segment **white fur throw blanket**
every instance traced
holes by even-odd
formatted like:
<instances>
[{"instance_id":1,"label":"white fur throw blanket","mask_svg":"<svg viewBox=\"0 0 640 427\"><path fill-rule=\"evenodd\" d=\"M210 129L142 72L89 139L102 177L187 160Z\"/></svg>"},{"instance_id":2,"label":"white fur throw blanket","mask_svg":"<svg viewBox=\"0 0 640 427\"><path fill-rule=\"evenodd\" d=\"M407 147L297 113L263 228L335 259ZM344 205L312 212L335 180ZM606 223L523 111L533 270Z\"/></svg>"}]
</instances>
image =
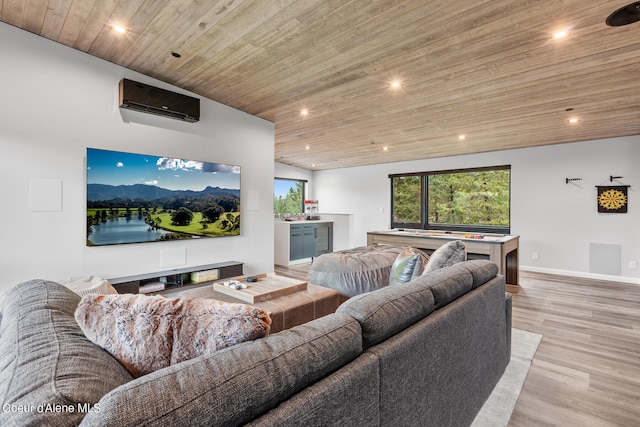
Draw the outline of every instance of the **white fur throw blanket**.
<instances>
[{"instance_id":1,"label":"white fur throw blanket","mask_svg":"<svg viewBox=\"0 0 640 427\"><path fill-rule=\"evenodd\" d=\"M138 377L161 368L202 355L208 355L220 349L242 342L268 336L271 320L267 312L254 306L221 302L209 299L188 299L128 294L118 295L91 295L83 297L75 312L75 318L88 339L103 348L117 359L133 376Z\"/></svg>"},{"instance_id":2,"label":"white fur throw blanket","mask_svg":"<svg viewBox=\"0 0 640 427\"><path fill-rule=\"evenodd\" d=\"M57 282L70 289L75 293L82 297L88 295L94 295L117 294L117 290L106 280L97 276L90 275L88 276L81 276L73 277Z\"/></svg>"}]
</instances>

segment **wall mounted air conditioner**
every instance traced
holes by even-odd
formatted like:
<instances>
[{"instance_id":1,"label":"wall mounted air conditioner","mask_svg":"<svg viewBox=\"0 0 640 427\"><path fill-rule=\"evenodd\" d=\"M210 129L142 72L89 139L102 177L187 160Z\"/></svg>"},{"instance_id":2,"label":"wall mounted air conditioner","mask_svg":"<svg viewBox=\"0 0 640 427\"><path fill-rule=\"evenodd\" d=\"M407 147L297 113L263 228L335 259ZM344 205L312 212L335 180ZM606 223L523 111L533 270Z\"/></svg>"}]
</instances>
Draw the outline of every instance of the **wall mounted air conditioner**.
<instances>
[{"instance_id":1,"label":"wall mounted air conditioner","mask_svg":"<svg viewBox=\"0 0 640 427\"><path fill-rule=\"evenodd\" d=\"M138 111L176 119L188 122L195 122L199 121L200 115L200 99L173 92L127 79L122 79L119 84L119 104L120 108Z\"/></svg>"}]
</instances>

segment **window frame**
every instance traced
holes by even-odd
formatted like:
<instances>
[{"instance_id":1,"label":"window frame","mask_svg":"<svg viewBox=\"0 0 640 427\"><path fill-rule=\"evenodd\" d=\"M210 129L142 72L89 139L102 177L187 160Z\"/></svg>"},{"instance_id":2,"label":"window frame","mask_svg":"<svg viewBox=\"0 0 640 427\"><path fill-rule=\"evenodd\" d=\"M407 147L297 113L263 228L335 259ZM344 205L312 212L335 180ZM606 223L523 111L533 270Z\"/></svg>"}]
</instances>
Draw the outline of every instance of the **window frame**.
<instances>
[{"instance_id":1,"label":"window frame","mask_svg":"<svg viewBox=\"0 0 640 427\"><path fill-rule=\"evenodd\" d=\"M511 165L498 165L496 166L443 170L422 172L389 174L390 181L391 201L390 220L391 228L416 229L440 231L450 231L484 233L510 234L511 218ZM491 171L497 171L500 170L509 170L509 226L451 224L431 224L428 217L429 208L428 180L429 176L438 175L460 173L467 173ZM398 222L394 221L395 208L394 203L394 178L401 178L415 176L420 177L421 194L420 207L420 223L414 223Z\"/></svg>"}]
</instances>

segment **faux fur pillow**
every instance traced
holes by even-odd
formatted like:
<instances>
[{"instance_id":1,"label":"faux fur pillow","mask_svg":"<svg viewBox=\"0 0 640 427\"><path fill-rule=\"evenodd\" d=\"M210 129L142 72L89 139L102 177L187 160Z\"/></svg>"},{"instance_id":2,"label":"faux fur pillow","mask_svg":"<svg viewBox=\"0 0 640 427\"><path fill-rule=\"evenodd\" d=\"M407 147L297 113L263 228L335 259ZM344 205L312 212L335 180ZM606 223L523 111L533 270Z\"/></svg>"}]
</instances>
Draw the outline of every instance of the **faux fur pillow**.
<instances>
[{"instance_id":1,"label":"faux fur pillow","mask_svg":"<svg viewBox=\"0 0 640 427\"><path fill-rule=\"evenodd\" d=\"M118 360L133 376L138 377L170 365L202 355L206 355L238 343L267 336L270 329L271 319L265 310L249 305L226 303L208 299L188 299L128 294L118 295L91 295L83 297L75 311L75 318L88 339L103 348Z\"/></svg>"}]
</instances>

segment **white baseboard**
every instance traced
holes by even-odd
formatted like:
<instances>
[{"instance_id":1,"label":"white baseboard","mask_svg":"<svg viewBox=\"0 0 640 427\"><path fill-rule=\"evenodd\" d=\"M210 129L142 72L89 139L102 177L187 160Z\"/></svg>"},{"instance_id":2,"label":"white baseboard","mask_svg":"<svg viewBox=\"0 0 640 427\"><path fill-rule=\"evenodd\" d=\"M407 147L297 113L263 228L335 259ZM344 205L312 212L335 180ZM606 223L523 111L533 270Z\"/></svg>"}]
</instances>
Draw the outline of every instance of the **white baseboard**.
<instances>
[{"instance_id":1,"label":"white baseboard","mask_svg":"<svg viewBox=\"0 0 640 427\"><path fill-rule=\"evenodd\" d=\"M526 271L550 274L585 278L599 280L627 283L640 285L640 278L637 278L625 276L618 276L576 271L555 269L544 268L532 266L526 266L520 265L519 268L522 271Z\"/></svg>"}]
</instances>

